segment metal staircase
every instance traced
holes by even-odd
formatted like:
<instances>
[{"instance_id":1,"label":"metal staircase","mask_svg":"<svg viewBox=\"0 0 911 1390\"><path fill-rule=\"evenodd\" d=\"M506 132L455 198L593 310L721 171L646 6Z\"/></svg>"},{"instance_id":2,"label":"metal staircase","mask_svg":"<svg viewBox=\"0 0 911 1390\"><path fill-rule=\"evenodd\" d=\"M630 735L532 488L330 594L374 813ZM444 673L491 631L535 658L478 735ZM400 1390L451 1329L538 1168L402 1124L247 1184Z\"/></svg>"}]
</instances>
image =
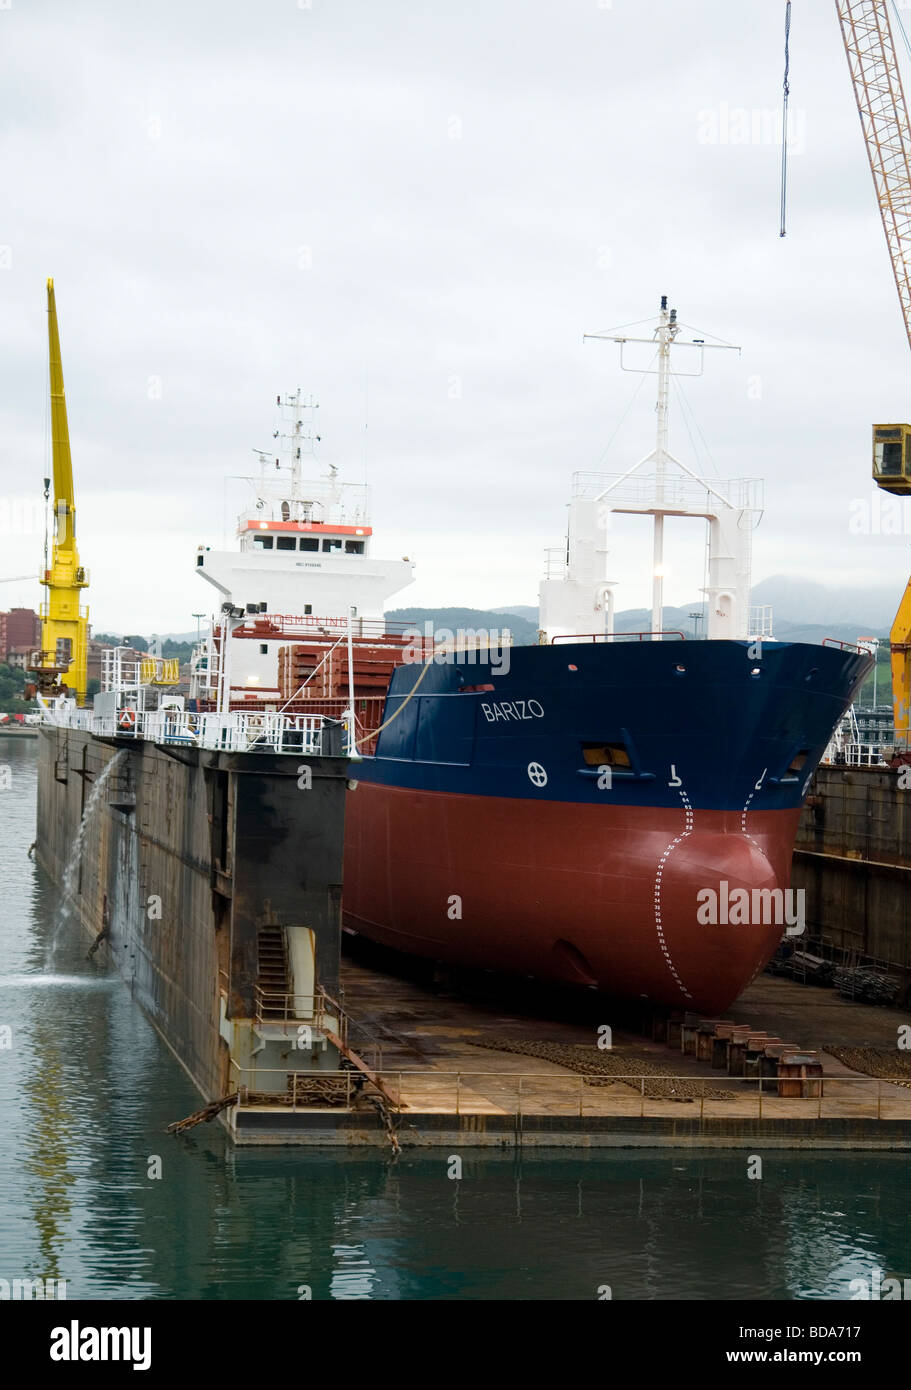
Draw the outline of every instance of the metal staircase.
<instances>
[{"instance_id":1,"label":"metal staircase","mask_svg":"<svg viewBox=\"0 0 911 1390\"><path fill-rule=\"evenodd\" d=\"M264 1020L281 1020L287 1017L291 987L285 931L281 925L259 925L257 938L258 956L257 985L262 998L261 1015Z\"/></svg>"}]
</instances>

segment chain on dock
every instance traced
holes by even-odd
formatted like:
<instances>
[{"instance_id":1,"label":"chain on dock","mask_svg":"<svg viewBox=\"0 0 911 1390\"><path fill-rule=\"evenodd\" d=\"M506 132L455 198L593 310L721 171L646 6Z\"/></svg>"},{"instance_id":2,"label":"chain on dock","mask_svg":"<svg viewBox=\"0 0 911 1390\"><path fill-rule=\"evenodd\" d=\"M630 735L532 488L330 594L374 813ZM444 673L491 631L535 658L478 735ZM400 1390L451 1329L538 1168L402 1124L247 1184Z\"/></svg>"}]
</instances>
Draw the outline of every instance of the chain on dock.
<instances>
[{"instance_id":1,"label":"chain on dock","mask_svg":"<svg viewBox=\"0 0 911 1390\"><path fill-rule=\"evenodd\" d=\"M239 1098L240 1093L236 1092L210 1104L180 1121L167 1125L165 1133L180 1133L203 1122L208 1123L227 1107L237 1103Z\"/></svg>"},{"instance_id":2,"label":"chain on dock","mask_svg":"<svg viewBox=\"0 0 911 1390\"><path fill-rule=\"evenodd\" d=\"M401 1146L397 1137L395 1121L381 1094L363 1094L364 1101L375 1108L380 1118L394 1154L397 1155L401 1153Z\"/></svg>"},{"instance_id":3,"label":"chain on dock","mask_svg":"<svg viewBox=\"0 0 911 1390\"><path fill-rule=\"evenodd\" d=\"M872 1077L881 1079L900 1087L911 1088L911 1053L890 1048L857 1047L826 1044L824 1050L853 1071Z\"/></svg>"},{"instance_id":4,"label":"chain on dock","mask_svg":"<svg viewBox=\"0 0 911 1390\"><path fill-rule=\"evenodd\" d=\"M690 1102L701 1098L727 1100L733 1098L730 1091L708 1085L700 1078L680 1079L667 1067L657 1063L601 1051L596 1046L490 1038L468 1040L473 1046L543 1059L583 1075L584 1083L591 1086L606 1086L618 1082L635 1087L635 1080L642 1079L642 1093L646 1098Z\"/></svg>"}]
</instances>

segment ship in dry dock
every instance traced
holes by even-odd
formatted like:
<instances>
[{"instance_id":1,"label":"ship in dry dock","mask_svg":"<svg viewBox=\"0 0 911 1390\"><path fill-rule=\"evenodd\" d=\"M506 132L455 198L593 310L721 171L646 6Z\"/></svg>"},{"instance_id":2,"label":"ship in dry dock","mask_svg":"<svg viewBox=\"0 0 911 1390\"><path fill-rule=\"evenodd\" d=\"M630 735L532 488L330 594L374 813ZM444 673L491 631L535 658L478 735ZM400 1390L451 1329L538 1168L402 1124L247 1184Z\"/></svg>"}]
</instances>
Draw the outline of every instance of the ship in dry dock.
<instances>
[{"instance_id":1,"label":"ship in dry dock","mask_svg":"<svg viewBox=\"0 0 911 1390\"><path fill-rule=\"evenodd\" d=\"M136 999L239 1142L364 1142L365 1134L402 1100L359 1038L338 994L341 928L426 957L599 988L673 1020L723 1008L765 964L783 933L776 920L693 930L699 890L770 892L787 884L794 830L811 773L871 659L858 649L774 642L767 617L749 610L749 529L756 503L755 485L702 480L672 459L661 408L656 449L618 478L582 476L576 483L561 571L542 584L542 642L514 647L505 634L448 635L397 630L382 616L388 598L411 580L412 561L375 559L366 495L329 472L318 484L301 478L308 445L302 396L288 396L290 467L264 465L234 553L199 549L194 570L219 593L208 634L194 652L189 697L176 693L173 662L112 651L91 710L78 704L78 619L65 604L87 579L78 563L62 376L51 300L55 494L58 525L44 631L56 636L36 661L41 691L38 858L66 886L96 960L116 965ZM599 527L604 510L652 515L655 531L653 628L633 635L616 632ZM699 643L662 631L662 523L668 515L709 519L709 634ZM679 326L663 302L654 340L667 371ZM453 1117L420 1113L412 1099L410 1126L430 1136Z\"/></svg>"},{"instance_id":2,"label":"ship in dry dock","mask_svg":"<svg viewBox=\"0 0 911 1390\"><path fill-rule=\"evenodd\" d=\"M541 585L541 641L536 646L513 647L499 634L418 634L393 630L382 615L385 602L411 580L411 562L376 558L365 490L341 484L334 470L319 481L301 479L313 432L300 393L286 399L290 463L265 458L250 507L239 517L237 551L198 550L195 570L219 592L221 610L195 660L192 702L198 711L317 712L351 721L357 785L346 815L343 912L345 928L398 950L459 965L524 974L677 1009L724 1009L768 962L787 926L782 915L796 830L809 781L839 720L871 665L869 654L842 642L815 645L774 641L768 614L750 608L750 540L761 506L756 480L702 479L669 452L668 409L672 352L680 348L701 359L712 344L681 336L682 326L664 297L652 336L644 340L658 360L657 435L654 448L620 476L576 475L562 558ZM663 534L668 516L707 521L707 640L690 643L663 623ZM637 634L615 633L606 544L606 517L629 513L653 517L652 629ZM703 893L747 901L749 914L706 925L696 911ZM637 339L607 333L625 352Z\"/></svg>"}]
</instances>

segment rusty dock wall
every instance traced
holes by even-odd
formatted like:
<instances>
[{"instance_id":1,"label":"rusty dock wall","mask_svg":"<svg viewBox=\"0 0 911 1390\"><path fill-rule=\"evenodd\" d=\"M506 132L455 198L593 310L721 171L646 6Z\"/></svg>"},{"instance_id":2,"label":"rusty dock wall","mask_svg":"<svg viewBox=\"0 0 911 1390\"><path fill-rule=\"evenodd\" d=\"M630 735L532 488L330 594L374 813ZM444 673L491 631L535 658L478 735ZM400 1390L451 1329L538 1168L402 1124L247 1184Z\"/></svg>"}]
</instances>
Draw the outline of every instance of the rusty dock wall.
<instances>
[{"instance_id":1,"label":"rusty dock wall","mask_svg":"<svg viewBox=\"0 0 911 1390\"><path fill-rule=\"evenodd\" d=\"M232 1022L254 1015L258 933L262 923L305 924L313 931L316 978L331 993L338 985L346 759L338 755L308 760L311 784L300 790L298 758L261 753L232 753L165 747L139 740L104 740L76 729L44 728L40 731L36 858L53 879L62 885L87 805L96 795L84 825L82 851L69 871L71 912L65 929L82 933L87 946L97 942L97 960L115 965L137 1001L208 1102L232 1090L229 1048Z\"/></svg>"},{"instance_id":2,"label":"rusty dock wall","mask_svg":"<svg viewBox=\"0 0 911 1390\"><path fill-rule=\"evenodd\" d=\"M800 822L793 863L792 887L806 891L806 940L884 961L908 971L907 987L911 987L911 789L903 789L895 768L820 767L814 778Z\"/></svg>"}]
</instances>

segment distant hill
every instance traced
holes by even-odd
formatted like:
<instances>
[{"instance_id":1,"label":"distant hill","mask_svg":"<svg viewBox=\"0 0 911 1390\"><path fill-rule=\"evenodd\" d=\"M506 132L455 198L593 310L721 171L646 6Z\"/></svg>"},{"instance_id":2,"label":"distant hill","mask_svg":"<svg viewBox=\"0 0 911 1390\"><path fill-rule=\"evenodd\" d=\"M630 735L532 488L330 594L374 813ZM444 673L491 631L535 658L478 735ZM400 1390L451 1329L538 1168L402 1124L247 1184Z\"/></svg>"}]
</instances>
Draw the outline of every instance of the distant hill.
<instances>
[{"instance_id":1,"label":"distant hill","mask_svg":"<svg viewBox=\"0 0 911 1390\"><path fill-rule=\"evenodd\" d=\"M826 636L843 641L854 642L861 635L887 638L891 619L884 625L878 625L864 618L847 622L844 616L827 621L814 621L808 618L794 621L786 619L773 604L773 629L776 640L820 644ZM693 613L704 613L704 607L698 602L684 607L664 607L664 629L680 630L688 637L705 636L705 619L701 617L698 623L689 615ZM619 632L648 631L651 625L651 611L645 609L622 610L615 615L615 630ZM753 595L755 607L770 600L756 596L762 586L758 586Z\"/></svg>"},{"instance_id":2,"label":"distant hill","mask_svg":"<svg viewBox=\"0 0 911 1390\"><path fill-rule=\"evenodd\" d=\"M501 632L508 628L516 645L529 645L537 643L537 624L515 613L508 613L504 610L481 610L461 607L427 608L399 608L386 612L385 617L389 621L412 623L421 627L428 621L437 630L444 628L456 633L460 630L484 630ZM530 610L536 616L536 610Z\"/></svg>"},{"instance_id":3,"label":"distant hill","mask_svg":"<svg viewBox=\"0 0 911 1390\"><path fill-rule=\"evenodd\" d=\"M491 611L499 615L518 616L531 623L537 628L539 616L539 610L537 606L525 605L513 605L515 606L499 607Z\"/></svg>"},{"instance_id":4,"label":"distant hill","mask_svg":"<svg viewBox=\"0 0 911 1390\"><path fill-rule=\"evenodd\" d=\"M878 629L886 630L890 627L901 596L900 591L893 586L860 589L852 587L830 587L804 578L775 575L754 585L751 602L755 605L771 604L777 630L784 630L784 624L821 625L829 629L833 624L850 625L857 635L868 633L875 635Z\"/></svg>"},{"instance_id":5,"label":"distant hill","mask_svg":"<svg viewBox=\"0 0 911 1390\"><path fill-rule=\"evenodd\" d=\"M880 622L872 621L871 612L864 614L860 604L855 605L856 618L851 616L851 605L846 605L848 612L838 613L838 601L825 598L814 604L814 595L807 593L807 616L789 619L773 604L774 633L777 640L820 644L826 637L853 643L861 634L887 639L892 616ZM419 624L430 622L436 629L509 629L517 646L537 643L538 615L536 608L518 606L483 610L457 607L396 609L386 613L386 619ZM664 612L665 630L679 630L688 638L705 636L705 619L693 620L692 613L705 614L704 605L698 600L683 607L666 606ZM651 627L651 611L644 608L617 611L615 618L615 632L649 631ZM876 595L870 606L873 614L880 618L886 602L898 603L893 594L889 599ZM768 587L759 584L754 591L754 605L770 602ZM810 584L808 589L828 594L824 587ZM783 604L788 611L799 613L799 607ZM832 611L832 618L820 617L827 609Z\"/></svg>"},{"instance_id":6,"label":"distant hill","mask_svg":"<svg viewBox=\"0 0 911 1390\"><path fill-rule=\"evenodd\" d=\"M870 635L886 640L901 595L894 586L860 589L852 587L831 587L799 577L776 575L758 583L752 591L752 604L772 606L775 637L782 640L818 643L826 636L845 641L855 641L859 635ZM452 629L509 629L517 645L535 644L537 640L538 609L531 605L512 605L480 609L456 606L435 608L408 607L391 610L384 615L391 620L421 624L429 620L435 627ZM706 611L701 597L683 606L665 608L664 627L683 631L686 637L705 636L705 619L695 622L689 614ZM618 611L614 625L618 632L647 631L651 626L651 610L641 608ZM195 631L158 634L168 647L194 643Z\"/></svg>"}]
</instances>

